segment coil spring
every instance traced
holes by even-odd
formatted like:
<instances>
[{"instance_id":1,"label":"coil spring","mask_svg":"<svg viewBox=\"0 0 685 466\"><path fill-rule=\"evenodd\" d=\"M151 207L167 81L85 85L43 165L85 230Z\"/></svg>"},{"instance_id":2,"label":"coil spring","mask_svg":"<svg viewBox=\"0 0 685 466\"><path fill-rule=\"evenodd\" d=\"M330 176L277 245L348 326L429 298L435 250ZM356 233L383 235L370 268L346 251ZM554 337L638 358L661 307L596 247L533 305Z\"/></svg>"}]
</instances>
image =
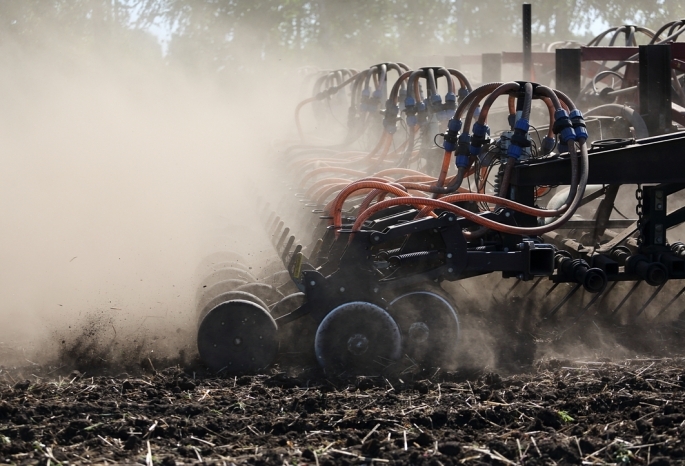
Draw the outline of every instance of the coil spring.
<instances>
[{"instance_id":1,"label":"coil spring","mask_svg":"<svg viewBox=\"0 0 685 466\"><path fill-rule=\"evenodd\" d=\"M500 164L497 172L495 176L494 183L493 187L495 195L499 194L500 190L501 181L504 175L504 170L505 164Z\"/></svg>"}]
</instances>

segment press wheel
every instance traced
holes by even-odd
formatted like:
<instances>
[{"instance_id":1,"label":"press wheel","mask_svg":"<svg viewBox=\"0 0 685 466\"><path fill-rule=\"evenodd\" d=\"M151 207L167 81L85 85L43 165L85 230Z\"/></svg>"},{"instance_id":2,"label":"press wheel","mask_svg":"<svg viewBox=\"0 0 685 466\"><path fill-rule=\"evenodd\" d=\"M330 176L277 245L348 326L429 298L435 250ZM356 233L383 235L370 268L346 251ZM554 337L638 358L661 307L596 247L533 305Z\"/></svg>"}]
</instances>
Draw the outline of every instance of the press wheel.
<instances>
[{"instance_id":1,"label":"press wheel","mask_svg":"<svg viewBox=\"0 0 685 466\"><path fill-rule=\"evenodd\" d=\"M401 337L399 328L391 316L379 306L366 302L351 302L339 306L329 313L319 325L315 338L315 352L317 360L327 373L334 375L372 375L380 373L401 356Z\"/></svg>"},{"instance_id":2,"label":"press wheel","mask_svg":"<svg viewBox=\"0 0 685 466\"><path fill-rule=\"evenodd\" d=\"M389 304L388 311L401 329L403 344L403 352L413 360L424 366L451 367L456 365L456 354L460 328L456 309L449 299L436 292L427 290L409 292L398 297Z\"/></svg>"},{"instance_id":3,"label":"press wheel","mask_svg":"<svg viewBox=\"0 0 685 466\"><path fill-rule=\"evenodd\" d=\"M252 302L244 300L232 300L218 305L209 311L200 324L197 337L198 351L203 362L211 369L218 372L224 370L230 373L255 373L271 364L275 358L278 350L278 344L277 325L266 309Z\"/></svg>"}]
</instances>

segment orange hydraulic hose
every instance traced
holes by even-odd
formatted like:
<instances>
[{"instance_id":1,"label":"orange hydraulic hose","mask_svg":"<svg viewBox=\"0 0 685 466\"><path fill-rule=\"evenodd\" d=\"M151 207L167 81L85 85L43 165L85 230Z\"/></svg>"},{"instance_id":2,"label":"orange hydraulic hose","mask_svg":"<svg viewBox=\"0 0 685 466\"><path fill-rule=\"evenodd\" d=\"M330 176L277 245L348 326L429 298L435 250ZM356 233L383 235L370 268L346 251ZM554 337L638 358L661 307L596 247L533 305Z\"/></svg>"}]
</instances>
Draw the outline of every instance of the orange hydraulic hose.
<instances>
[{"instance_id":1,"label":"orange hydraulic hose","mask_svg":"<svg viewBox=\"0 0 685 466\"><path fill-rule=\"evenodd\" d=\"M359 181L352 183L342 190L334 200L330 213L333 217L333 223L337 229L341 227L341 217L342 207L345 201L352 193L361 189L368 188L380 189L391 193L397 196L405 197L410 195L406 191L390 184L376 181Z\"/></svg>"},{"instance_id":2,"label":"orange hydraulic hose","mask_svg":"<svg viewBox=\"0 0 685 466\"><path fill-rule=\"evenodd\" d=\"M415 170L403 168L395 167L396 168L391 168L380 171L371 176L377 177L390 176L398 175L421 176L429 176L424 173Z\"/></svg>"},{"instance_id":3,"label":"orange hydraulic hose","mask_svg":"<svg viewBox=\"0 0 685 466\"><path fill-rule=\"evenodd\" d=\"M330 194L334 193L338 193L343 189L351 184L361 181L373 181L383 183L392 183L393 181L386 178L372 177L366 177L353 181L349 181L341 185L335 187L331 187L327 189L317 201L317 204L323 204ZM325 205L324 211L330 215L331 210L332 211L335 200L335 198ZM347 199L343 200L343 204L344 203ZM366 192L370 192L367 189Z\"/></svg>"},{"instance_id":4,"label":"orange hydraulic hose","mask_svg":"<svg viewBox=\"0 0 685 466\"><path fill-rule=\"evenodd\" d=\"M304 194L304 199L314 199L318 197L322 191L333 185L345 184L349 184L352 180L347 179L343 178L327 178L316 182L310 186Z\"/></svg>"},{"instance_id":5,"label":"orange hydraulic hose","mask_svg":"<svg viewBox=\"0 0 685 466\"><path fill-rule=\"evenodd\" d=\"M397 205L405 205L428 206L452 212L473 222L497 231L510 234L541 234L558 227L555 225L551 228L547 225L540 227L515 227L503 224L490 220L470 211L454 205L442 200L417 198L404 196L383 201L371 206L358 216L353 226L352 231L360 231L361 225L372 215L376 212ZM499 203L502 198L496 197Z\"/></svg>"},{"instance_id":6,"label":"orange hydraulic hose","mask_svg":"<svg viewBox=\"0 0 685 466\"><path fill-rule=\"evenodd\" d=\"M308 165L316 163L323 163L340 164L349 163L351 159L346 157L362 156L368 153L364 151L345 151L343 152L339 152L335 154L335 158L330 157L328 158L320 158L312 159L296 160L291 163L292 168L300 170L306 169Z\"/></svg>"},{"instance_id":7,"label":"orange hydraulic hose","mask_svg":"<svg viewBox=\"0 0 685 466\"><path fill-rule=\"evenodd\" d=\"M445 151L443 156L443 160L441 168L436 185L439 187L443 187L450 165L452 155L452 151Z\"/></svg>"},{"instance_id":8,"label":"orange hydraulic hose","mask_svg":"<svg viewBox=\"0 0 685 466\"><path fill-rule=\"evenodd\" d=\"M376 145L372 150L372 151L368 153L364 156L362 160L365 162L373 158L383 147L386 143L386 142L389 138L390 135L386 132L384 130L383 134Z\"/></svg>"},{"instance_id":9,"label":"orange hydraulic hose","mask_svg":"<svg viewBox=\"0 0 685 466\"><path fill-rule=\"evenodd\" d=\"M388 153L392 142L392 136L384 131L383 137L381 139L383 142L382 146L377 152L378 156L374 158L377 153L371 153L365 157L362 161L373 161L372 168L378 165L384 160Z\"/></svg>"},{"instance_id":10,"label":"orange hydraulic hose","mask_svg":"<svg viewBox=\"0 0 685 466\"><path fill-rule=\"evenodd\" d=\"M478 119L479 124L484 124L487 118L490 108L496 99L503 94L508 92L520 90L521 86L517 83L513 82L509 82L501 85L491 93L487 97L482 106ZM470 108L469 111L470 114Z\"/></svg>"},{"instance_id":11,"label":"orange hydraulic hose","mask_svg":"<svg viewBox=\"0 0 685 466\"><path fill-rule=\"evenodd\" d=\"M362 177L366 175L364 172L347 168L341 167L322 167L310 171L305 174L301 180L299 185L299 189L303 189L306 182L310 179L322 173L326 173L328 172L346 174L354 176Z\"/></svg>"},{"instance_id":12,"label":"orange hydraulic hose","mask_svg":"<svg viewBox=\"0 0 685 466\"><path fill-rule=\"evenodd\" d=\"M349 182L329 186L318 194L318 196L315 201L317 205L325 205L324 210L327 213L329 213L332 206L333 200L327 202L328 198L333 194L337 195L340 191L350 184Z\"/></svg>"}]
</instances>

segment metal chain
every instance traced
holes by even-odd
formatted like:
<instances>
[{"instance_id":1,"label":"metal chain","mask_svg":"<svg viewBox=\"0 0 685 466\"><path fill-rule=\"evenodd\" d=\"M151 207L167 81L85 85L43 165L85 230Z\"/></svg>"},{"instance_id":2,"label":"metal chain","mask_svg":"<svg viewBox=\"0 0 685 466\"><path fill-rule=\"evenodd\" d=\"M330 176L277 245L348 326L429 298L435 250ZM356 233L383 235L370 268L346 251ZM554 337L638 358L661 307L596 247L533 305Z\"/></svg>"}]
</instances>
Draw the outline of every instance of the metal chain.
<instances>
[{"instance_id":1,"label":"metal chain","mask_svg":"<svg viewBox=\"0 0 685 466\"><path fill-rule=\"evenodd\" d=\"M637 222L638 234L637 241L638 247L642 245L644 240L643 229L643 202L642 204L643 196L643 190L640 183L639 185L638 183L635 195L637 202L635 210L637 215Z\"/></svg>"}]
</instances>

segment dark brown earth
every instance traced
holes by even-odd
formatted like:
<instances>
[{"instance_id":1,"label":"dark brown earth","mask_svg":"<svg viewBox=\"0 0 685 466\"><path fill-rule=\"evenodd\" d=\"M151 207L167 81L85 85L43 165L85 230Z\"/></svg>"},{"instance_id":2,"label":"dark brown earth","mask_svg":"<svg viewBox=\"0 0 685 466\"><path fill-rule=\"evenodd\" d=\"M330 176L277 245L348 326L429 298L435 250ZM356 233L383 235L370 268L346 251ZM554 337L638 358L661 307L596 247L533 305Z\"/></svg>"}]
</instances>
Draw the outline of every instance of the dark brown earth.
<instances>
[{"instance_id":1,"label":"dark brown earth","mask_svg":"<svg viewBox=\"0 0 685 466\"><path fill-rule=\"evenodd\" d=\"M330 380L318 372L304 372L292 377L275 369L265 375L219 378L183 370L176 366L157 371L150 366L136 374L94 375L76 372L57 376L51 367L3 368L0 374L0 459L13 464L89 464L93 463L190 464L378 464L450 465L455 464L645 464L660 465L685 463L685 358L637 358L625 360L544 360L526 372L504 377L487 370L400 376L390 381L384 377Z\"/></svg>"}]
</instances>

